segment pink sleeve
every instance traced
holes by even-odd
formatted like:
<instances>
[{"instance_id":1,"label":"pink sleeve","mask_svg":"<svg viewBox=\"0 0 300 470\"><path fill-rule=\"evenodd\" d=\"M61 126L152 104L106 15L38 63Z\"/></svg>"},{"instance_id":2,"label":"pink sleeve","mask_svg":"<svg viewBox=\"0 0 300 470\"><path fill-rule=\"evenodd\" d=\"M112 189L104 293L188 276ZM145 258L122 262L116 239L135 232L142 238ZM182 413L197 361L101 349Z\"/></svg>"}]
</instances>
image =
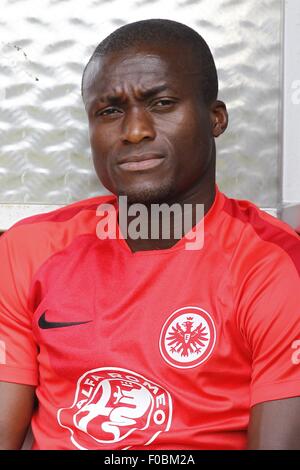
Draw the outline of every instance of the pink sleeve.
<instances>
[{"instance_id":1,"label":"pink sleeve","mask_svg":"<svg viewBox=\"0 0 300 470\"><path fill-rule=\"evenodd\" d=\"M33 385L37 385L38 381L37 362L37 347L32 333L30 313L27 308L28 276L28 266L23 266L20 254L22 247L20 240L14 240L14 229L0 237L0 261L1 265L0 288L0 381L12 382Z\"/></svg>"},{"instance_id":2,"label":"pink sleeve","mask_svg":"<svg viewBox=\"0 0 300 470\"><path fill-rule=\"evenodd\" d=\"M252 354L252 369L250 401L251 406L261 402L300 396L300 280L297 268L289 256L282 250L278 249L273 256L262 258L256 267L249 270L248 278L243 287L243 292L240 296L241 300L239 306L239 318L241 331Z\"/></svg>"}]
</instances>

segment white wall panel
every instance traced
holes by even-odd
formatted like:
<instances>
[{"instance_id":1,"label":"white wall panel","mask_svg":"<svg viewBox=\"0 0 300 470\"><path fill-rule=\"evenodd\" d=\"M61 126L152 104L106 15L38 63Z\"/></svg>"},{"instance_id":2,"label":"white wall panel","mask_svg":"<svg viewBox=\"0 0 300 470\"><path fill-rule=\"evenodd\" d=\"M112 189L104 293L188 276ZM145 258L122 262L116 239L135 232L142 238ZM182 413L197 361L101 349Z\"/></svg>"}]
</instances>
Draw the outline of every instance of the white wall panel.
<instances>
[{"instance_id":1,"label":"white wall panel","mask_svg":"<svg viewBox=\"0 0 300 470\"><path fill-rule=\"evenodd\" d=\"M283 122L284 134L284 148L283 171L283 201L284 205L288 203L300 203L300 0L286 0L285 9L285 27L284 56L284 118Z\"/></svg>"},{"instance_id":2,"label":"white wall panel","mask_svg":"<svg viewBox=\"0 0 300 470\"><path fill-rule=\"evenodd\" d=\"M218 180L222 190L233 196L250 199L264 207L276 208L280 197L279 170L278 160L280 145L279 119L280 101L281 15L282 2L278 0L109 0L0 0L0 204L65 204L75 200L93 196L103 191L93 172L90 155L87 123L80 95L80 85L82 70L97 43L118 26L132 21L153 17L164 17L184 22L199 31L209 43L215 56L220 78L220 97L227 102L231 123L227 132L218 142Z\"/></svg>"}]
</instances>

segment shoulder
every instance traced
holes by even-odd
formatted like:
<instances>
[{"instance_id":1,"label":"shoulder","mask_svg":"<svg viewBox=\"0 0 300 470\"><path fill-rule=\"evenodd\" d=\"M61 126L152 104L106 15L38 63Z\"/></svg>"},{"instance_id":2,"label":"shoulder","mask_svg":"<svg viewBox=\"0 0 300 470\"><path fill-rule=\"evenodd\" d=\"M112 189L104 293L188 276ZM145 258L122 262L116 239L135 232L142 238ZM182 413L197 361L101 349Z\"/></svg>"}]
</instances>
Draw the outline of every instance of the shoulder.
<instances>
[{"instance_id":1,"label":"shoulder","mask_svg":"<svg viewBox=\"0 0 300 470\"><path fill-rule=\"evenodd\" d=\"M256 264L262 264L263 259L265 261L264 266L265 270L282 269L285 265L295 271L299 277L300 271L300 237L290 226L262 210L250 201L231 199L224 196L223 211L225 215L224 225L231 235L230 237L231 241L230 252L232 256L232 261L234 265L238 264L240 268L244 267L247 272Z\"/></svg>"},{"instance_id":2,"label":"shoulder","mask_svg":"<svg viewBox=\"0 0 300 470\"><path fill-rule=\"evenodd\" d=\"M259 349L260 345L265 344L263 338L269 339L270 343L277 344L278 339L282 338L283 332L289 331L288 341L282 341L282 344L288 344L286 352L287 356L294 337L294 333L299 330L300 276L300 238L292 228L283 222L258 208L255 204L248 201L233 200L225 197L223 209L224 213L224 228L227 232L228 245L230 245L229 258L230 273L233 290L236 320L241 332L255 354Z\"/></svg>"},{"instance_id":3,"label":"shoulder","mask_svg":"<svg viewBox=\"0 0 300 470\"><path fill-rule=\"evenodd\" d=\"M57 209L52 211L40 214L25 218L16 223L10 230L14 229L21 226L34 226L34 224L38 224L49 223L49 227L53 223L61 222L70 223L76 218L79 218L89 213L92 217L95 214L97 209L101 204L113 202L115 201L115 196L111 195L104 195L75 202L66 206Z\"/></svg>"},{"instance_id":4,"label":"shoulder","mask_svg":"<svg viewBox=\"0 0 300 470\"><path fill-rule=\"evenodd\" d=\"M48 233L53 235L53 231L57 234L63 231L73 231L75 236L77 232L82 231L88 233L93 230L96 222L97 213L97 209L101 204L108 203L114 203L116 197L112 195L105 195L76 202L49 212L44 213L25 218L16 223L2 236L12 242L21 237L23 244L30 240L36 242L36 240ZM25 234L31 237L22 238Z\"/></svg>"},{"instance_id":5,"label":"shoulder","mask_svg":"<svg viewBox=\"0 0 300 470\"><path fill-rule=\"evenodd\" d=\"M97 215L97 209L100 204L109 203L113 204L115 201L115 196L111 195L106 195L80 201L55 210L50 212L36 215L26 218L18 222L0 237L0 257L6 259L6 263L13 267L16 271L21 270L27 273L29 279L32 275L45 260L55 253L60 251L72 243L77 237L87 234L96 234L96 226L99 219Z\"/></svg>"}]
</instances>

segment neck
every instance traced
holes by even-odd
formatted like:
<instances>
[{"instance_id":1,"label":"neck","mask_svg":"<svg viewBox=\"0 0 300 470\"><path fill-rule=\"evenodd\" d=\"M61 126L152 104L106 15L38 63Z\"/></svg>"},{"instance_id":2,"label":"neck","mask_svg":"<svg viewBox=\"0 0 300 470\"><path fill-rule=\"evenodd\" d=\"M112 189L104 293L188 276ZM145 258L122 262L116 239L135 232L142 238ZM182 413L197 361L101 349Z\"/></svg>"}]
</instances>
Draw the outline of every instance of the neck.
<instances>
[{"instance_id":1,"label":"neck","mask_svg":"<svg viewBox=\"0 0 300 470\"><path fill-rule=\"evenodd\" d=\"M193 228L210 209L215 199L215 174L213 169L212 175L206 175L205 181L200 181L183 196L172 199L164 202L166 210L157 211L157 208L160 204L145 206L145 213L142 214L138 212L137 215L127 217L127 228L126 232L127 236L127 243L132 252L151 250L161 250L170 248L173 246ZM132 229L143 235L139 237L134 236ZM169 210L172 205L173 209ZM199 210L200 206L202 210Z\"/></svg>"}]
</instances>

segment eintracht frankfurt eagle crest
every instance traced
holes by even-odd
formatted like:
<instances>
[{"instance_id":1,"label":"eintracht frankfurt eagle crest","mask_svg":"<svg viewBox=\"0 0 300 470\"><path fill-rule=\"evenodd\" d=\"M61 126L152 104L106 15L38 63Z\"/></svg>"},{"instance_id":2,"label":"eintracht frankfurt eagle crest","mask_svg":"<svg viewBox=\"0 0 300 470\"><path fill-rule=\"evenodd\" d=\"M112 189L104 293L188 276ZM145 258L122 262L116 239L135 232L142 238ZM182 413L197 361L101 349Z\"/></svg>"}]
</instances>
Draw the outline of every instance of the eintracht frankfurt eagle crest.
<instances>
[{"instance_id":1,"label":"eintracht frankfurt eagle crest","mask_svg":"<svg viewBox=\"0 0 300 470\"><path fill-rule=\"evenodd\" d=\"M160 337L160 351L165 361L170 365L179 368L190 368L198 366L208 359L212 352L216 341L216 330L213 320L207 311L201 308L193 306L181 308L172 313L163 326Z\"/></svg>"}]
</instances>

